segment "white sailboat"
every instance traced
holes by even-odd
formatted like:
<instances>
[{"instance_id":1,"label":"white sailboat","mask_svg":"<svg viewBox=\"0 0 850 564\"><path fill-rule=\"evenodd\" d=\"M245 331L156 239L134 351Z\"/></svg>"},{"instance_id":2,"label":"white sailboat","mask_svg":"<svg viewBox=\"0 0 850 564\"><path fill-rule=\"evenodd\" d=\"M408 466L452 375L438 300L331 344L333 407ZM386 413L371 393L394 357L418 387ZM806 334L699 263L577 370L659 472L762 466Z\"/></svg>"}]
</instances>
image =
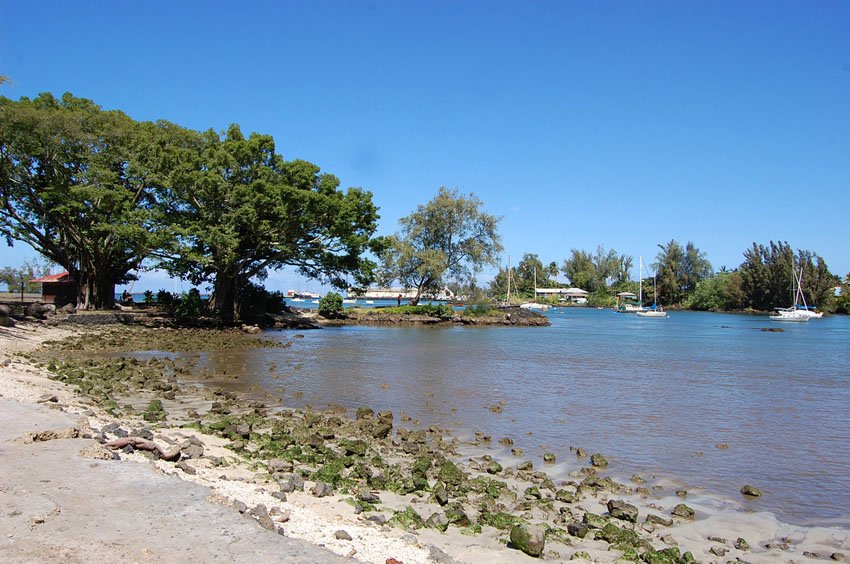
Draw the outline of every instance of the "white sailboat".
<instances>
[{"instance_id":1,"label":"white sailboat","mask_svg":"<svg viewBox=\"0 0 850 564\"><path fill-rule=\"evenodd\" d=\"M802 267L798 276L795 268L792 271L792 286L796 283L796 288L791 287L794 292L794 296L791 307L787 308L775 308L777 312L769 316L770 321L787 322L807 322L809 319L822 317L822 313L810 311L805 303L805 299L801 289ZM798 308L797 303L801 298L803 302L803 308Z\"/></svg>"},{"instance_id":2,"label":"white sailboat","mask_svg":"<svg viewBox=\"0 0 850 564\"><path fill-rule=\"evenodd\" d=\"M654 297L653 307L636 312L637 316L649 318L665 318L669 316L663 309L661 305L657 304L657 288L656 279L657 273L655 273L653 277Z\"/></svg>"},{"instance_id":3,"label":"white sailboat","mask_svg":"<svg viewBox=\"0 0 850 564\"><path fill-rule=\"evenodd\" d=\"M627 303L618 307L616 311L620 313L637 313L646 311L642 303L642 274L643 270L642 255L639 259L639 292L637 304ZM635 296L632 293L631 296Z\"/></svg>"},{"instance_id":4,"label":"white sailboat","mask_svg":"<svg viewBox=\"0 0 850 564\"><path fill-rule=\"evenodd\" d=\"M521 304L519 308L525 309L541 311L545 311L551 308L549 305L536 302L537 295L536 278L536 266L534 272L534 301Z\"/></svg>"}]
</instances>

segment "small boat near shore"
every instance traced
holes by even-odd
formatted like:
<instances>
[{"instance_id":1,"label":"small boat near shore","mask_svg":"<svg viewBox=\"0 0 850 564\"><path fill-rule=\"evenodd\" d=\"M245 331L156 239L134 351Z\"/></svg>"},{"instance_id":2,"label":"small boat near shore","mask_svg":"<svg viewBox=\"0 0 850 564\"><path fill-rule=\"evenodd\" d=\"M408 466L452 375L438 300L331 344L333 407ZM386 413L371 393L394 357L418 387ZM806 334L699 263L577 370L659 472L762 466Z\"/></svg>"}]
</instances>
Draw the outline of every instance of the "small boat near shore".
<instances>
[{"instance_id":1,"label":"small boat near shore","mask_svg":"<svg viewBox=\"0 0 850 564\"><path fill-rule=\"evenodd\" d=\"M653 276L654 300L653 306L649 308L644 308L640 311L636 312L636 315L640 317L651 318L667 318L668 314L664 311L662 306L657 303L657 290L656 275Z\"/></svg>"},{"instance_id":2,"label":"small boat near shore","mask_svg":"<svg viewBox=\"0 0 850 564\"><path fill-rule=\"evenodd\" d=\"M785 322L806 322L813 318L821 318L823 314L809 309L802 291L802 267L798 275L796 269L792 269L792 291L794 295L792 302L792 306L787 308L775 308L776 313L769 316L770 321ZM802 300L803 304L801 307L797 304Z\"/></svg>"},{"instance_id":3,"label":"small boat near shore","mask_svg":"<svg viewBox=\"0 0 850 564\"><path fill-rule=\"evenodd\" d=\"M520 305L519 308L537 311L545 311L550 309L551 305L535 302L527 302Z\"/></svg>"},{"instance_id":4,"label":"small boat near shore","mask_svg":"<svg viewBox=\"0 0 850 564\"><path fill-rule=\"evenodd\" d=\"M787 322L807 322L812 317L793 306L789 308L776 308L776 313L769 316L770 321Z\"/></svg>"}]
</instances>

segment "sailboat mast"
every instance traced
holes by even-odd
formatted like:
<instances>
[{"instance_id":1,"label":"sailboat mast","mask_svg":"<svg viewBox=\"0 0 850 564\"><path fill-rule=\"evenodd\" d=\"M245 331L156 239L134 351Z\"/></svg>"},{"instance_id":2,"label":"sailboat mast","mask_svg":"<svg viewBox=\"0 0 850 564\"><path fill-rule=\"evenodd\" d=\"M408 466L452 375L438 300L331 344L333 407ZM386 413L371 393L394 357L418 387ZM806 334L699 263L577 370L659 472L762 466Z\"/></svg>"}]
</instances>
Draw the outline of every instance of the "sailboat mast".
<instances>
[{"instance_id":1,"label":"sailboat mast","mask_svg":"<svg viewBox=\"0 0 850 564\"><path fill-rule=\"evenodd\" d=\"M642 256L639 256L639 306L642 307L642 275L643 267Z\"/></svg>"},{"instance_id":2,"label":"sailboat mast","mask_svg":"<svg viewBox=\"0 0 850 564\"><path fill-rule=\"evenodd\" d=\"M506 301L506 305L510 305L510 288L511 272L510 259L510 255L508 255L507 268L507 288Z\"/></svg>"}]
</instances>

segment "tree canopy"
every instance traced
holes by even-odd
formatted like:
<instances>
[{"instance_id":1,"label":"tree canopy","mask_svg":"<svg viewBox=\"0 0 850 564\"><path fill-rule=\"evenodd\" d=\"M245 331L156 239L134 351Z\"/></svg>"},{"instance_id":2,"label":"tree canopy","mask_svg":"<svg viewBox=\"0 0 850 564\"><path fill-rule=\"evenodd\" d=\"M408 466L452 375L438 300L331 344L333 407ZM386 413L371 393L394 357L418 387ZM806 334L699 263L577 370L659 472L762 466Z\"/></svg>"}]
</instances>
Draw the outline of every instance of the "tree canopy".
<instances>
[{"instance_id":1,"label":"tree canopy","mask_svg":"<svg viewBox=\"0 0 850 564\"><path fill-rule=\"evenodd\" d=\"M404 287L417 289L414 304L418 303L423 293L439 291L449 280L461 283L467 282L486 265L496 264L502 248L500 237L497 230L499 219L482 211L483 203L473 194L464 195L441 186L435 197L426 204L418 206L416 211L400 220L401 232L388 238L386 247L381 256L382 262L381 279L388 284L397 279Z\"/></svg>"},{"instance_id":2,"label":"tree canopy","mask_svg":"<svg viewBox=\"0 0 850 564\"><path fill-rule=\"evenodd\" d=\"M570 281L572 285L592 293L607 291L609 287L617 287L629 281L629 273L633 265L633 258L627 254L620 255L613 249L606 251L603 245L599 245L594 253L582 250L572 249L570 257L564 260L561 270Z\"/></svg>"},{"instance_id":3,"label":"tree canopy","mask_svg":"<svg viewBox=\"0 0 850 564\"><path fill-rule=\"evenodd\" d=\"M78 285L78 305L85 307L109 308L114 302L114 285L132 279L130 272L138 267L145 256L158 245L159 224L155 219L146 171L139 165L139 155L146 151L147 138L139 133L138 124L120 111L105 111L91 101L67 93L59 100L49 94L14 101L0 96L0 232L10 246L16 240L27 243L44 256L66 269Z\"/></svg>"},{"instance_id":4,"label":"tree canopy","mask_svg":"<svg viewBox=\"0 0 850 564\"><path fill-rule=\"evenodd\" d=\"M344 287L349 276L363 284L371 278L374 264L363 257L365 251L376 248L372 236L376 228L378 214L370 193L358 188L339 190L339 180L331 174L321 173L318 166L303 160L286 161L276 153L273 137L254 133L246 138L238 126L232 125L222 137L211 131L199 133L184 130L170 132L179 139L163 157L166 181L160 196L166 208L166 216L179 234L161 265L173 274L186 277L196 284L211 282L214 288L212 303L221 320L231 321L238 312L241 292L252 278L264 278L268 271L287 265L296 267L306 275L324 280L338 287Z\"/></svg>"},{"instance_id":5,"label":"tree canopy","mask_svg":"<svg viewBox=\"0 0 850 564\"><path fill-rule=\"evenodd\" d=\"M712 267L705 254L696 247L692 242L688 242L684 249L676 240L672 240L666 244L658 246L660 250L656 258L656 262L653 266L657 274L657 300L665 304L682 304L696 288L698 283L712 275Z\"/></svg>"}]
</instances>

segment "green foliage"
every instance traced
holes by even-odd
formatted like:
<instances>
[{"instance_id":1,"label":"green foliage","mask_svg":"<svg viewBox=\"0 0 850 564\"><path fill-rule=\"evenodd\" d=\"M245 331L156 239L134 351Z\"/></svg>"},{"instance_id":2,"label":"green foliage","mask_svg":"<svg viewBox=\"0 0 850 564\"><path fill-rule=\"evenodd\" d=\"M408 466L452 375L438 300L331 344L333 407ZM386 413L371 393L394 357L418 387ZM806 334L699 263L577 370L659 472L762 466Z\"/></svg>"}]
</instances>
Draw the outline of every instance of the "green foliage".
<instances>
[{"instance_id":1,"label":"green foliage","mask_svg":"<svg viewBox=\"0 0 850 564\"><path fill-rule=\"evenodd\" d=\"M343 310L343 298L339 293L333 292L329 292L319 300L318 309L319 314L327 318L333 318L339 316Z\"/></svg>"},{"instance_id":2,"label":"green foliage","mask_svg":"<svg viewBox=\"0 0 850 564\"><path fill-rule=\"evenodd\" d=\"M145 305L149 307L155 304L155 298L153 292L150 290L146 290L143 294L143 301Z\"/></svg>"},{"instance_id":3,"label":"green foliage","mask_svg":"<svg viewBox=\"0 0 850 564\"><path fill-rule=\"evenodd\" d=\"M497 230L499 219L482 211L483 202L474 195L458 195L457 191L441 187L435 197L426 204L418 206L416 211L400 220L402 232L387 239L382 255L381 279L387 285L397 279L404 287L416 288L417 294L412 303L417 304L423 293L440 291L449 281L468 281L486 265L495 264L502 249L501 240Z\"/></svg>"},{"instance_id":4,"label":"green foliage","mask_svg":"<svg viewBox=\"0 0 850 564\"><path fill-rule=\"evenodd\" d=\"M0 268L0 283L5 283L8 287L8 292L20 292L23 283L24 292L31 293L40 292L40 283L31 283L31 280L50 274L50 263L46 261L32 260L26 260L19 268L9 267Z\"/></svg>"},{"instance_id":5,"label":"green foliage","mask_svg":"<svg viewBox=\"0 0 850 564\"><path fill-rule=\"evenodd\" d=\"M369 310L378 313L382 313L400 315L421 315L433 317L437 317L443 319L448 319L454 316L454 311L451 306L440 304L436 305L430 304L424 304L420 305L410 305L394 307L387 307L376 310Z\"/></svg>"},{"instance_id":6,"label":"green foliage","mask_svg":"<svg viewBox=\"0 0 850 564\"><path fill-rule=\"evenodd\" d=\"M482 317L498 315L501 313L499 309L491 304L483 303L468 304L464 310L464 315L470 317Z\"/></svg>"},{"instance_id":7,"label":"green foliage","mask_svg":"<svg viewBox=\"0 0 850 564\"><path fill-rule=\"evenodd\" d=\"M688 242L684 249L675 239L664 245L658 245L660 250L656 258L657 262L653 265L657 274L657 302L667 304L682 304L696 288L699 282L711 276L712 272L712 267L705 254L698 249L692 242ZM652 279L649 279L649 288L652 288Z\"/></svg>"},{"instance_id":8,"label":"green foliage","mask_svg":"<svg viewBox=\"0 0 850 564\"><path fill-rule=\"evenodd\" d=\"M167 311L173 312L177 306L178 300L178 296L163 289L160 289L156 295L156 303L161 307Z\"/></svg>"},{"instance_id":9,"label":"green foliage","mask_svg":"<svg viewBox=\"0 0 850 564\"><path fill-rule=\"evenodd\" d=\"M788 242L771 242L767 245L754 244L744 252L744 260L739 269L745 307L761 310L770 310L777 307L788 307L794 302L795 269L803 271L803 292L808 305L830 308L834 299L833 289L838 283L838 279L830 273L823 259L811 251L799 250L796 256Z\"/></svg>"},{"instance_id":10,"label":"green foliage","mask_svg":"<svg viewBox=\"0 0 850 564\"><path fill-rule=\"evenodd\" d=\"M102 308L114 305L114 285L135 279L130 274L158 243L163 230L156 216L156 202L151 193L152 177L144 162L144 155L150 152L149 138L141 132L142 125L118 111L105 111L91 101L65 93L60 100L45 92L34 99L22 98L17 102L0 96L0 233L11 246L13 240L25 242L41 254L66 269L77 283L80 306Z\"/></svg>"},{"instance_id":11,"label":"green foliage","mask_svg":"<svg viewBox=\"0 0 850 564\"><path fill-rule=\"evenodd\" d=\"M181 295L175 309L175 317L178 321L183 322L196 320L204 314L205 310L205 305L201 297L198 289L192 287L189 292Z\"/></svg>"},{"instance_id":12,"label":"green foliage","mask_svg":"<svg viewBox=\"0 0 850 564\"><path fill-rule=\"evenodd\" d=\"M302 160L286 161L276 153L273 137L255 133L246 138L237 125L231 125L223 136L211 131L200 133L177 128L169 131L168 149L159 158L158 165L168 179L159 195L169 210L168 219L176 225L181 235L162 266L173 274L186 277L194 283L212 282L214 312L225 322L233 321L237 297L251 278L264 278L268 271L288 265L297 267L302 274L322 279L337 287L346 287L346 276L351 275L361 287L369 282L375 264L363 257L367 250L379 250L379 241L372 239L378 216L370 193L358 188L341 191L336 176L321 172L318 166Z\"/></svg>"},{"instance_id":13,"label":"green foliage","mask_svg":"<svg viewBox=\"0 0 850 564\"><path fill-rule=\"evenodd\" d=\"M593 255L585 250L571 249L571 256L563 262L562 271L569 279L572 285L592 293L604 292L609 294L609 285L614 286L628 281L633 262L632 256L620 255L613 249L606 251L601 244Z\"/></svg>"},{"instance_id":14,"label":"green foliage","mask_svg":"<svg viewBox=\"0 0 850 564\"><path fill-rule=\"evenodd\" d=\"M689 309L700 310L733 310L742 308L744 297L741 288L741 275L737 272L723 272L699 282L695 290L689 297L685 304Z\"/></svg>"},{"instance_id":15,"label":"green foliage","mask_svg":"<svg viewBox=\"0 0 850 564\"><path fill-rule=\"evenodd\" d=\"M249 283L242 288L237 298L239 314L240 318L244 320L257 320L265 314L278 314L284 311L285 305L284 301L285 299L284 295L279 291L270 292L258 284L253 283Z\"/></svg>"}]
</instances>

